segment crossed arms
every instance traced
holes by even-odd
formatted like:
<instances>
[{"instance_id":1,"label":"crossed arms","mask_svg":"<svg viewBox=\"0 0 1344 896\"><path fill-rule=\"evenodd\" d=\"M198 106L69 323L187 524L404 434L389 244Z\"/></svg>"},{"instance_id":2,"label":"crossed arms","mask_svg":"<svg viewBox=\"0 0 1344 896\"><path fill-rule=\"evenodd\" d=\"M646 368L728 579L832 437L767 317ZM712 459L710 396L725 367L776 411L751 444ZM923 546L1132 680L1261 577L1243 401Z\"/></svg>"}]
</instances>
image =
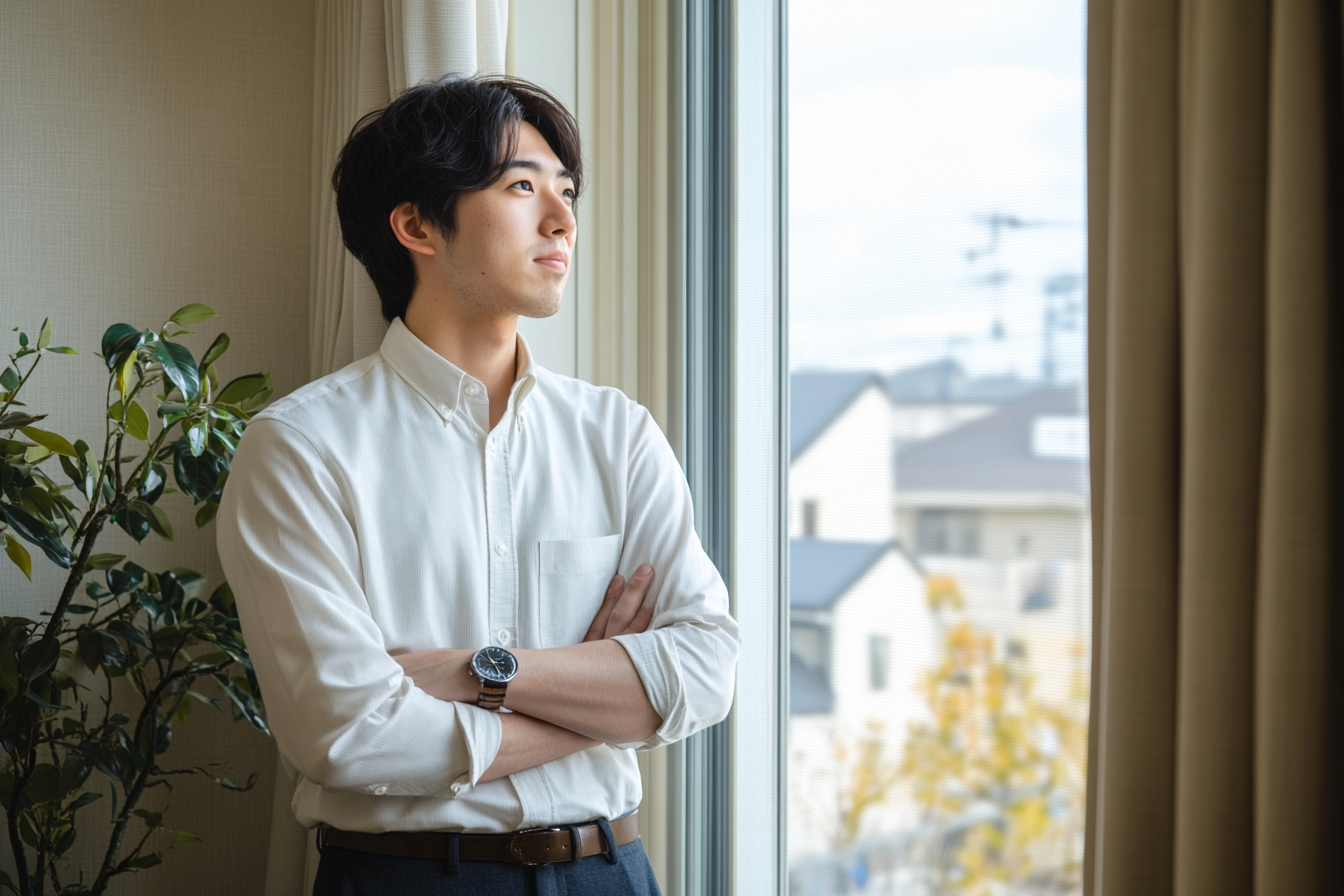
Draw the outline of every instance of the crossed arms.
<instances>
[{"instance_id":1,"label":"crossed arms","mask_svg":"<svg viewBox=\"0 0 1344 896\"><path fill-rule=\"evenodd\" d=\"M448 530L426 531L424 508L455 507L468 487L451 478L469 464L448 465L432 480L403 475L424 462L412 445L379 438L376 464L361 459L362 444L331 438L320 448L286 420L259 417L239 446L218 518L219 555L233 590L277 745L294 770L323 791L448 798L507 775L604 744L651 748L676 741L725 716L730 704L738 635L722 580L695 538L688 490L673 455L652 420L640 409L631 443L621 553L657 567L647 580L622 563L628 583L615 580L581 644L517 651L520 673L508 687L507 713L492 713L474 706L480 685L465 670L473 648L405 651L409 645L457 644L454 626L483 625L482 610L437 598L439 582L453 583L453 566L430 574L419 556L426 538L446 538Z\"/></svg>"},{"instance_id":2,"label":"crossed arms","mask_svg":"<svg viewBox=\"0 0 1344 896\"><path fill-rule=\"evenodd\" d=\"M646 563L626 582L619 574L614 577L582 643L570 647L512 651L519 660L519 672L507 687L505 706L513 712L501 715L501 740L494 760L479 780L485 783L607 742L624 743L648 741L663 721L651 704L628 652L612 637L646 631L655 609L642 606L655 572ZM435 649L404 654L394 657L418 688L441 700L472 704L476 699L480 684L467 672L472 649Z\"/></svg>"}]
</instances>

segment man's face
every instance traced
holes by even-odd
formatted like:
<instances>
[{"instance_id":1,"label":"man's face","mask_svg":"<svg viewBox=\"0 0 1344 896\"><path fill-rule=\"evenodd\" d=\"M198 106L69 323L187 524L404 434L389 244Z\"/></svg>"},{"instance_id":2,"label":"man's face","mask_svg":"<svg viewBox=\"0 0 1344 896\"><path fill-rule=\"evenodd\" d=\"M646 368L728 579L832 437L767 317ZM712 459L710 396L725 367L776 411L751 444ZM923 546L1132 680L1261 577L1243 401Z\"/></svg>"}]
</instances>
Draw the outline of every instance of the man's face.
<instances>
[{"instance_id":1,"label":"man's face","mask_svg":"<svg viewBox=\"0 0 1344 896\"><path fill-rule=\"evenodd\" d=\"M573 214L574 184L566 169L536 128L524 122L520 127L516 156L497 181L484 189L460 195L456 208L456 231L448 240L434 239L440 245L432 267L450 289L472 311L486 315L513 314L529 317L546 317L558 311L572 259L576 222Z\"/></svg>"}]
</instances>

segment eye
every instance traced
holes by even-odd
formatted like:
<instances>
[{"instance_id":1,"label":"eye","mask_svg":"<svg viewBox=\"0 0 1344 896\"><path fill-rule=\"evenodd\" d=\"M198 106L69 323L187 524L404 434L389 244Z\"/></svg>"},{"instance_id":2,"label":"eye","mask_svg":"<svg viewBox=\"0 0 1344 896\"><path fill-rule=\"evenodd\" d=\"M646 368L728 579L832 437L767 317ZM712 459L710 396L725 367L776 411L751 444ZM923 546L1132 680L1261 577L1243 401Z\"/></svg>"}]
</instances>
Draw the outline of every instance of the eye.
<instances>
[{"instance_id":1,"label":"eye","mask_svg":"<svg viewBox=\"0 0 1344 896\"><path fill-rule=\"evenodd\" d=\"M567 188L563 191L562 195L566 198L572 202L576 197L575 191L571 188Z\"/></svg>"},{"instance_id":2,"label":"eye","mask_svg":"<svg viewBox=\"0 0 1344 896\"><path fill-rule=\"evenodd\" d=\"M527 180L523 180L510 185L514 187L521 187L529 192L533 192L533 188L531 182Z\"/></svg>"}]
</instances>

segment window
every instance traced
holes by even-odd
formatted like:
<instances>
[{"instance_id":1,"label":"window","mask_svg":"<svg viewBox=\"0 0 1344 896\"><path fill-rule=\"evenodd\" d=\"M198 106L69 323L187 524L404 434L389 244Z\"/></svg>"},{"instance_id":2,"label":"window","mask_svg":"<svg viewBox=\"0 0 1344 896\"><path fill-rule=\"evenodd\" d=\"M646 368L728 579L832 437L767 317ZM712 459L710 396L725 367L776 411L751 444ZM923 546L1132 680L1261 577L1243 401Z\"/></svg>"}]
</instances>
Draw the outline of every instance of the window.
<instances>
[{"instance_id":1,"label":"window","mask_svg":"<svg viewBox=\"0 0 1344 896\"><path fill-rule=\"evenodd\" d=\"M869 637L869 686L871 690L878 691L885 690L887 686L889 655L890 651L890 638L886 635L875 634Z\"/></svg>"},{"instance_id":2,"label":"window","mask_svg":"<svg viewBox=\"0 0 1344 896\"><path fill-rule=\"evenodd\" d=\"M980 514L975 511L939 509L922 509L918 511L916 531L916 550L921 555L933 555L975 557L980 555Z\"/></svg>"},{"instance_id":3,"label":"window","mask_svg":"<svg viewBox=\"0 0 1344 896\"><path fill-rule=\"evenodd\" d=\"M789 559L791 634L786 796L788 889L791 896L1081 893L1091 586L1085 340L1084 0L997 3L980 0L788 0L787 324L791 390L788 474L796 510Z\"/></svg>"},{"instance_id":4,"label":"window","mask_svg":"<svg viewBox=\"0 0 1344 896\"><path fill-rule=\"evenodd\" d=\"M802 533L804 537L815 537L817 534L817 502L815 499L803 500L801 504L802 520Z\"/></svg>"}]
</instances>

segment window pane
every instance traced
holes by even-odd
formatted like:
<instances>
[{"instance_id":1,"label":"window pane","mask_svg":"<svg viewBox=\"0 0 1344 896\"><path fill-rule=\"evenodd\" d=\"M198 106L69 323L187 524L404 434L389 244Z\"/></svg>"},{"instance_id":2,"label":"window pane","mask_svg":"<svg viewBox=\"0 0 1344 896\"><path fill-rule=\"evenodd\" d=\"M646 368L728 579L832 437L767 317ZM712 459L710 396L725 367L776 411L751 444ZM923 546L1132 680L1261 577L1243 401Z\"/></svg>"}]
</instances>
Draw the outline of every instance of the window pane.
<instances>
[{"instance_id":1,"label":"window pane","mask_svg":"<svg viewBox=\"0 0 1344 896\"><path fill-rule=\"evenodd\" d=\"M792 894L1080 894L1090 655L1090 520L1085 372L1084 0L789 0L789 87L790 579L789 868Z\"/></svg>"}]
</instances>

